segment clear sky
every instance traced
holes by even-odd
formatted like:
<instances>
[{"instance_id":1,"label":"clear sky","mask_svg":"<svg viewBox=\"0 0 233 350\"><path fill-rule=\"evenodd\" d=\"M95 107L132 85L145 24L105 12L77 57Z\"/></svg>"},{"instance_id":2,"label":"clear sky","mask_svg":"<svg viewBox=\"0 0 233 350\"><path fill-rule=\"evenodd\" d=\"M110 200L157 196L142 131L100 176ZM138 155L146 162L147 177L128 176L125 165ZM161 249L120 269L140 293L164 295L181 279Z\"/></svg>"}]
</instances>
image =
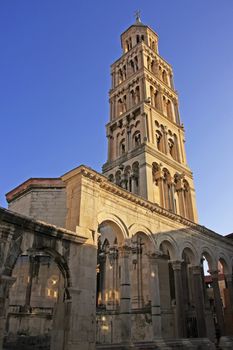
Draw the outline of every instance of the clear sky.
<instances>
[{"instance_id":1,"label":"clear sky","mask_svg":"<svg viewBox=\"0 0 233 350\"><path fill-rule=\"evenodd\" d=\"M233 232L232 208L233 196L233 187L231 183L233 170L232 148L233 114L233 0L116 0L84 0L39 0L0 0L0 129L0 205L6 207L4 194L30 177L58 177L82 163L100 171L102 164L106 161L107 145L105 134L105 125L108 120L108 93L110 86L110 65L121 55L120 34L133 23L135 10L140 9L143 23L148 24L159 34L159 52L174 68L175 86L179 93L181 118L185 125L188 162L194 174L200 223L222 234Z\"/></svg>"}]
</instances>

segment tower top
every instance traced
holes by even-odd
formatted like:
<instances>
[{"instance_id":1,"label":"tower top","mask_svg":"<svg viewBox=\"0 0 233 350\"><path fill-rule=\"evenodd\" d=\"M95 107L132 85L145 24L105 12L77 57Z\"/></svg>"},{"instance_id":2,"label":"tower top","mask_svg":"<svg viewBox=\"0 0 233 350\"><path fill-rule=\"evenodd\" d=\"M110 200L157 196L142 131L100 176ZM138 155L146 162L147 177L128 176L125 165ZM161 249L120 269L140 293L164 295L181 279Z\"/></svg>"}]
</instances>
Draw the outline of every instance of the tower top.
<instances>
[{"instance_id":1,"label":"tower top","mask_svg":"<svg viewBox=\"0 0 233 350\"><path fill-rule=\"evenodd\" d=\"M141 11L140 10L136 10L138 11L135 11L135 16L137 25L139 23L141 23L141 17L140 19L141 15Z\"/></svg>"}]
</instances>

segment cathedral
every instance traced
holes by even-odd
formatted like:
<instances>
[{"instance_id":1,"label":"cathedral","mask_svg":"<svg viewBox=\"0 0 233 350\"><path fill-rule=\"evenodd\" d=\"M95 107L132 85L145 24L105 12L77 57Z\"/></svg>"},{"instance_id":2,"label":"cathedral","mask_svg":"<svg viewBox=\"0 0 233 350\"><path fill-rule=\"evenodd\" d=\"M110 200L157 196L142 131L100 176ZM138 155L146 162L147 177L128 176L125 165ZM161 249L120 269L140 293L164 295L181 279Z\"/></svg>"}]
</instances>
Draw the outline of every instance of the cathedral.
<instances>
[{"instance_id":1,"label":"cathedral","mask_svg":"<svg viewBox=\"0 0 233 350\"><path fill-rule=\"evenodd\" d=\"M137 14L135 23L121 34L122 56L111 65L110 114L106 130L108 146L108 155L101 174L86 166L82 165L57 178L31 178L6 194L8 209L0 208L0 349L88 350L119 349L233 349L233 286L232 282L233 250L232 237L224 237L198 224L194 183L192 172L186 161L184 125L180 122L178 95L175 89L172 66L159 55L158 36L153 29L143 24Z\"/></svg>"}]
</instances>

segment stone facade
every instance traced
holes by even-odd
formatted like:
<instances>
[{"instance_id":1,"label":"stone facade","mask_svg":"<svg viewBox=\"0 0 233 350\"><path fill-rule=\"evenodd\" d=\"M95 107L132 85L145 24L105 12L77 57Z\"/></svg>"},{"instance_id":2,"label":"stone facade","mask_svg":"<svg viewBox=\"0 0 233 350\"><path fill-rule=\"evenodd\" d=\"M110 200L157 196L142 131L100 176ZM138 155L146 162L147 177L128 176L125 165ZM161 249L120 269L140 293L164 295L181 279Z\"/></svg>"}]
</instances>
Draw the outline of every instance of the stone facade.
<instances>
[{"instance_id":1,"label":"stone facade","mask_svg":"<svg viewBox=\"0 0 233 350\"><path fill-rule=\"evenodd\" d=\"M136 22L120 36L124 55L112 65L112 88L110 92L110 120L107 125L108 149L108 158L101 174L85 166L80 166L56 179L30 179L7 194L10 210L0 209L0 350L5 335L6 344L14 336L17 342L23 337L30 338L47 336L52 350L136 349L215 349L214 343L221 337L222 350L232 345L233 321L233 287L232 283L233 241L198 224L193 177L186 160L184 144L184 128L180 122L177 93L174 88L172 67L158 53L158 35L150 28L142 24L138 16ZM210 277L204 277L208 269Z\"/></svg>"},{"instance_id":2,"label":"stone facade","mask_svg":"<svg viewBox=\"0 0 233 350\"><path fill-rule=\"evenodd\" d=\"M66 209L66 196L64 183L59 178L55 179L50 178L48 179L35 178L33 179L29 179L6 195L7 200L9 204L9 210L11 210L28 216L32 218L56 225L61 227L65 227Z\"/></svg>"}]
</instances>

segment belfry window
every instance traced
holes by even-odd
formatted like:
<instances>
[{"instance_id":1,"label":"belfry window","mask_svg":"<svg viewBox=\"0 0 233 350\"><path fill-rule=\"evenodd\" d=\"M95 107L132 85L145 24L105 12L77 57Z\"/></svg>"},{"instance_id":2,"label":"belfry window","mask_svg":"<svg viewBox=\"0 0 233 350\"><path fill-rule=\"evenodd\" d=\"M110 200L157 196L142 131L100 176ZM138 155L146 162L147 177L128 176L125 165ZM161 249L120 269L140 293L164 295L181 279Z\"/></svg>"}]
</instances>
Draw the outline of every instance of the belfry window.
<instances>
[{"instance_id":1,"label":"belfry window","mask_svg":"<svg viewBox=\"0 0 233 350\"><path fill-rule=\"evenodd\" d=\"M171 121L173 118L172 107L171 102L169 99L167 102L167 116Z\"/></svg>"},{"instance_id":2,"label":"belfry window","mask_svg":"<svg viewBox=\"0 0 233 350\"><path fill-rule=\"evenodd\" d=\"M135 62L135 70L137 71L139 67L138 66L138 59L136 55L134 60Z\"/></svg>"},{"instance_id":3,"label":"belfry window","mask_svg":"<svg viewBox=\"0 0 233 350\"><path fill-rule=\"evenodd\" d=\"M163 137L162 133L158 130L156 132L156 139L157 149L161 152L163 152Z\"/></svg>"},{"instance_id":4,"label":"belfry window","mask_svg":"<svg viewBox=\"0 0 233 350\"><path fill-rule=\"evenodd\" d=\"M137 105L140 101L140 90L138 85L135 90L135 102Z\"/></svg>"},{"instance_id":5,"label":"belfry window","mask_svg":"<svg viewBox=\"0 0 233 350\"><path fill-rule=\"evenodd\" d=\"M175 149L174 145L174 141L171 139L169 139L168 142L169 152L173 159L174 158L175 160L174 147Z\"/></svg>"},{"instance_id":6,"label":"belfry window","mask_svg":"<svg viewBox=\"0 0 233 350\"><path fill-rule=\"evenodd\" d=\"M141 135L139 131L135 132L135 133L133 137L134 146L137 147L141 145Z\"/></svg>"},{"instance_id":7,"label":"belfry window","mask_svg":"<svg viewBox=\"0 0 233 350\"><path fill-rule=\"evenodd\" d=\"M120 156L125 154L126 152L125 139L123 139L120 143L120 153L119 151L120 155Z\"/></svg>"}]
</instances>

